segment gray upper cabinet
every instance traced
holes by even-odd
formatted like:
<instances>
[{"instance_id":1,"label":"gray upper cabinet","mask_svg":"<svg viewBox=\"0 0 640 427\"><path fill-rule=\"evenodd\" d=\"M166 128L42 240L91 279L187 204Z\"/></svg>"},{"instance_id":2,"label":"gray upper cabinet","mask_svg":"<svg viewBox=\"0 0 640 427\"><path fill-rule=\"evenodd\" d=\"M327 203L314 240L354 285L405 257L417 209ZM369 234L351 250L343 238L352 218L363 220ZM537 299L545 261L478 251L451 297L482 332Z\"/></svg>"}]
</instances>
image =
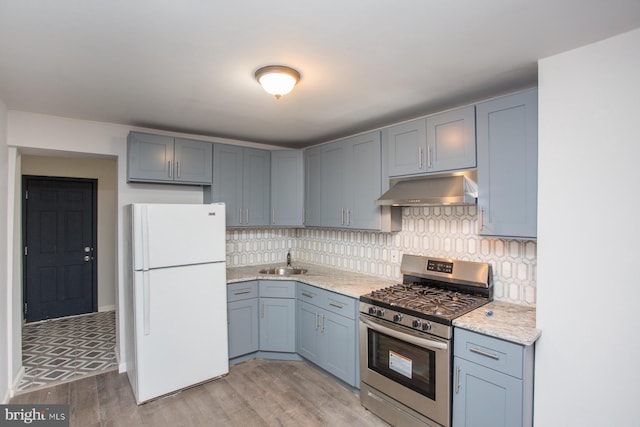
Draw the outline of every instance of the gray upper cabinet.
<instances>
[{"instance_id":1,"label":"gray upper cabinet","mask_svg":"<svg viewBox=\"0 0 640 427\"><path fill-rule=\"evenodd\" d=\"M345 142L341 141L322 146L321 167L321 225L329 227L342 227L346 225L345 187L350 184L346 181L347 149Z\"/></svg>"},{"instance_id":2,"label":"gray upper cabinet","mask_svg":"<svg viewBox=\"0 0 640 427\"><path fill-rule=\"evenodd\" d=\"M426 169L425 156L427 147L426 144L426 120L423 118L411 121L392 126L387 129L387 164L389 176L399 176L425 173Z\"/></svg>"},{"instance_id":3,"label":"gray upper cabinet","mask_svg":"<svg viewBox=\"0 0 640 427\"><path fill-rule=\"evenodd\" d=\"M476 105L478 152L478 183L479 235L529 238L536 238L537 231L537 88L484 102Z\"/></svg>"},{"instance_id":4,"label":"gray upper cabinet","mask_svg":"<svg viewBox=\"0 0 640 427\"><path fill-rule=\"evenodd\" d=\"M427 172L433 172L472 168L476 167L475 111L474 105L457 109L426 117L427 141L427 147L425 163Z\"/></svg>"},{"instance_id":5,"label":"gray upper cabinet","mask_svg":"<svg viewBox=\"0 0 640 427\"><path fill-rule=\"evenodd\" d=\"M249 148L243 149L243 160L244 164L243 175L243 191L244 225L255 226L259 225L262 226L270 224L270 170L271 164L269 151Z\"/></svg>"},{"instance_id":6,"label":"gray upper cabinet","mask_svg":"<svg viewBox=\"0 0 640 427\"><path fill-rule=\"evenodd\" d=\"M304 151L304 172L305 176L304 205L304 226L321 226L321 189L322 185L321 178L321 165L322 147L318 146Z\"/></svg>"},{"instance_id":7,"label":"gray upper cabinet","mask_svg":"<svg viewBox=\"0 0 640 427\"><path fill-rule=\"evenodd\" d=\"M381 195L380 133L376 131L324 145L312 150L319 150L320 158L317 151L307 150L306 158L307 170L307 215L305 225L313 225L327 227L367 229L381 229L380 208L373 203ZM319 220L317 216L318 208L320 213Z\"/></svg>"},{"instance_id":8,"label":"gray upper cabinet","mask_svg":"<svg viewBox=\"0 0 640 427\"><path fill-rule=\"evenodd\" d=\"M475 116L474 111L474 106L467 106L392 126L386 129L387 139L386 144L387 168L389 177L421 174L442 171L472 168L476 166Z\"/></svg>"},{"instance_id":9,"label":"gray upper cabinet","mask_svg":"<svg viewBox=\"0 0 640 427\"><path fill-rule=\"evenodd\" d=\"M348 227L360 229L381 229L380 207L375 204L375 200L379 198L381 194L381 143L380 132L376 131L351 138L346 141L347 155L349 162L347 170L347 185L345 186L346 196L345 203L347 211L346 223Z\"/></svg>"},{"instance_id":10,"label":"gray upper cabinet","mask_svg":"<svg viewBox=\"0 0 640 427\"><path fill-rule=\"evenodd\" d=\"M269 151L222 144L214 144L213 160L214 178L211 188L205 188L204 197L204 202L224 202L226 206L226 214L227 226L233 227L244 226L264 226L270 224L270 155Z\"/></svg>"},{"instance_id":11,"label":"gray upper cabinet","mask_svg":"<svg viewBox=\"0 0 640 427\"><path fill-rule=\"evenodd\" d=\"M195 185L210 185L212 180L212 160L213 144L208 142L158 135L135 132L130 132L128 139L127 178L128 182L150 182Z\"/></svg>"},{"instance_id":12,"label":"gray upper cabinet","mask_svg":"<svg viewBox=\"0 0 640 427\"><path fill-rule=\"evenodd\" d=\"M301 150L282 150L280 151L271 151L271 224L278 226L303 226L303 204L304 200L303 195L304 178L303 167L303 154Z\"/></svg>"}]
</instances>

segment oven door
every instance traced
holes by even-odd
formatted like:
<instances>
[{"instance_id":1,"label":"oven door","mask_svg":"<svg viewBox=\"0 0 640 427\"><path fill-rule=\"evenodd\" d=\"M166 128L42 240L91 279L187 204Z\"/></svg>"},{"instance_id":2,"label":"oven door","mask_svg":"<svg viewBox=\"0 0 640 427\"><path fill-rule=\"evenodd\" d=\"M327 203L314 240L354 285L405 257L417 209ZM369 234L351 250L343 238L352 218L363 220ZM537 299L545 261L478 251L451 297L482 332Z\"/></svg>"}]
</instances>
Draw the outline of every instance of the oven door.
<instances>
[{"instance_id":1,"label":"oven door","mask_svg":"<svg viewBox=\"0 0 640 427\"><path fill-rule=\"evenodd\" d=\"M407 407L444 426L450 426L450 380L451 346L449 341L360 313L359 332L360 339L359 346L361 381Z\"/></svg>"}]
</instances>

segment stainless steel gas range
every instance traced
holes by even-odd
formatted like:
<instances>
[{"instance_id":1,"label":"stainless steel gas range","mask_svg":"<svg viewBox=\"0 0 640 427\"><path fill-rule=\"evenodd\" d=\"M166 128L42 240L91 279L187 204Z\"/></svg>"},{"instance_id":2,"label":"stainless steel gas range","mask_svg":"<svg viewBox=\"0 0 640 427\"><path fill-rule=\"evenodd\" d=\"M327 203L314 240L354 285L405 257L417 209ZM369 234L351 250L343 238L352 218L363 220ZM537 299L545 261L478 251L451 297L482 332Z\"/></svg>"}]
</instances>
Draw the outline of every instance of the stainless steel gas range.
<instances>
[{"instance_id":1,"label":"stainless steel gas range","mask_svg":"<svg viewBox=\"0 0 640 427\"><path fill-rule=\"evenodd\" d=\"M403 426L440 426L449 427L451 422L451 370L453 343L453 319L487 303L492 299L492 274L490 264L410 255L403 255L401 266L403 277L402 283L361 296L359 306L359 341L361 384L360 396L362 405L392 425Z\"/></svg>"}]
</instances>

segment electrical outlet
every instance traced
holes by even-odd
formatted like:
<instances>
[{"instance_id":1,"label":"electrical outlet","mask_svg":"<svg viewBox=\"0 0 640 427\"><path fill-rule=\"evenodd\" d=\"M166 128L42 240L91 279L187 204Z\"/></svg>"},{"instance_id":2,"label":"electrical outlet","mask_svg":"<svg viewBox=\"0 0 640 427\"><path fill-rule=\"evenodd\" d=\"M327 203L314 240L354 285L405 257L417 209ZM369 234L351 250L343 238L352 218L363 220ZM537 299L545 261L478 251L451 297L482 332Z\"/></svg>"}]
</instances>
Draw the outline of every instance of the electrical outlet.
<instances>
[{"instance_id":1,"label":"electrical outlet","mask_svg":"<svg viewBox=\"0 0 640 427\"><path fill-rule=\"evenodd\" d=\"M391 262L396 263L398 262L399 254L397 250L391 250L390 254L391 260Z\"/></svg>"}]
</instances>

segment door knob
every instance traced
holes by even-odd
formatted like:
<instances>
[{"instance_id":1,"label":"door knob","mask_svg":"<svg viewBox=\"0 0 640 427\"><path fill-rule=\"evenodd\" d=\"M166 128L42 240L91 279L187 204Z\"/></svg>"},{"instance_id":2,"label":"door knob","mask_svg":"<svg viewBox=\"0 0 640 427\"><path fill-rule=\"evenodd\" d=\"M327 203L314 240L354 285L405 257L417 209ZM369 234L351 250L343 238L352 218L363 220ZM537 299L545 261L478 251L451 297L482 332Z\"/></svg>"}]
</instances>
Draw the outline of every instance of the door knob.
<instances>
[{"instance_id":1,"label":"door knob","mask_svg":"<svg viewBox=\"0 0 640 427\"><path fill-rule=\"evenodd\" d=\"M87 253L91 252L92 248L87 246L85 247L84 248L84 252Z\"/></svg>"},{"instance_id":2,"label":"door knob","mask_svg":"<svg viewBox=\"0 0 640 427\"><path fill-rule=\"evenodd\" d=\"M87 255L85 257L84 255L84 260L85 262L89 262L91 259L91 257Z\"/></svg>"}]
</instances>

